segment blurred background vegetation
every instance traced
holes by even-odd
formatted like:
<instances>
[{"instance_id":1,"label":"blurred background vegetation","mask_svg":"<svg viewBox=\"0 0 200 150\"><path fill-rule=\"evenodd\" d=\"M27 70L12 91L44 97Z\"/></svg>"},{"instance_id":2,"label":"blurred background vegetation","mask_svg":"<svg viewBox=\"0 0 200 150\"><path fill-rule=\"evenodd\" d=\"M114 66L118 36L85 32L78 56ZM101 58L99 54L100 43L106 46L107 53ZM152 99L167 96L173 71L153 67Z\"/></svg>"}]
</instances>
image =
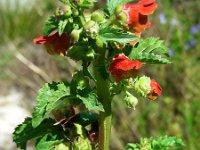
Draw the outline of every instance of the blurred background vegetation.
<instances>
[{"instance_id":1,"label":"blurred background vegetation","mask_svg":"<svg viewBox=\"0 0 200 150\"><path fill-rule=\"evenodd\" d=\"M127 109L120 98L116 98L113 107L113 121L111 150L119 150L129 142L136 142L142 137L158 137L161 135L175 135L182 138L186 145L183 149L188 150L200 150L200 121L198 118L200 115L200 50L200 0L194 0L189 1L185 0L157 0L159 4L157 11L151 17L152 25L150 29L146 30L143 36L157 36L164 40L170 50L170 54L173 64L168 65L148 66L141 72L159 81L163 89L163 96L154 102L141 99L139 104L136 110ZM0 57L0 96L9 93L10 88L15 88L18 92L22 92L24 95L22 106L27 108L31 112L39 89L46 81L58 81L62 79L70 80L72 72L79 67L74 62L66 58L61 58L48 55L42 46L35 46L32 42L33 38L42 34L42 26L46 18L59 6L59 2L51 0L39 1L41 0L0 0Z\"/></svg>"}]
</instances>

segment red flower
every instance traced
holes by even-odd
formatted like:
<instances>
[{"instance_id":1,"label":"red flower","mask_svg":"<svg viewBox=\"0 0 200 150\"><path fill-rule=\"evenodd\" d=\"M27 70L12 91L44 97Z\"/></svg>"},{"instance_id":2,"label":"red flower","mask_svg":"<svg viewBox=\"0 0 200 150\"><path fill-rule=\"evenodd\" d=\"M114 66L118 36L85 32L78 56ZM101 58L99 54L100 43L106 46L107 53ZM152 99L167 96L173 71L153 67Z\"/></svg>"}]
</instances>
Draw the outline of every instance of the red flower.
<instances>
[{"instance_id":1,"label":"red flower","mask_svg":"<svg viewBox=\"0 0 200 150\"><path fill-rule=\"evenodd\" d=\"M56 54L64 56L67 49L70 47L71 41L70 37L65 33L63 33L60 37L59 34L57 32L49 36L41 36L37 38L36 38L32 41L36 44L45 44L45 45L47 49L48 53L52 54Z\"/></svg>"},{"instance_id":2,"label":"red flower","mask_svg":"<svg viewBox=\"0 0 200 150\"><path fill-rule=\"evenodd\" d=\"M110 65L109 70L111 73L111 74L115 76L117 80L120 80L122 78L128 78L134 75L135 71L136 71L141 68L143 63L138 61L139 60L130 60L124 55L116 55L118 56L114 57L112 63Z\"/></svg>"},{"instance_id":3,"label":"red flower","mask_svg":"<svg viewBox=\"0 0 200 150\"><path fill-rule=\"evenodd\" d=\"M157 7L157 2L156 4L155 0L140 0L138 3L134 4L123 4L121 12L117 15L119 16L125 13L126 15L126 20L125 24L127 25L128 29L129 29L138 36L140 37L141 33L147 28L149 28L151 24L148 20L148 15L152 14Z\"/></svg>"},{"instance_id":4,"label":"red flower","mask_svg":"<svg viewBox=\"0 0 200 150\"><path fill-rule=\"evenodd\" d=\"M151 87L151 91L150 92L147 96L150 100L153 100L158 99L156 98L162 94L162 90L160 86L155 80L151 80L150 87Z\"/></svg>"}]
</instances>

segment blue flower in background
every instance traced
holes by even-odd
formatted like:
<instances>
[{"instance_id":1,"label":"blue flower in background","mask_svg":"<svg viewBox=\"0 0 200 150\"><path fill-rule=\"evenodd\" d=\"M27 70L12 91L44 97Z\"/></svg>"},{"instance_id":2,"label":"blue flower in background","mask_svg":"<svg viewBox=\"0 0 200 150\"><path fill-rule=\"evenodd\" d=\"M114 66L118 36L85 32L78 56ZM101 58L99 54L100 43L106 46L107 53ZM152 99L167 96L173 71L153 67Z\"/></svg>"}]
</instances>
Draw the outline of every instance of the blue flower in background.
<instances>
[{"instance_id":1,"label":"blue flower in background","mask_svg":"<svg viewBox=\"0 0 200 150\"><path fill-rule=\"evenodd\" d=\"M197 44L197 41L195 39L191 39L184 45L184 49L187 50L193 47Z\"/></svg>"},{"instance_id":2,"label":"blue flower in background","mask_svg":"<svg viewBox=\"0 0 200 150\"><path fill-rule=\"evenodd\" d=\"M200 30L200 24L195 24L197 25L192 25L191 29L190 27L190 32L193 34L197 34Z\"/></svg>"},{"instance_id":3,"label":"blue flower in background","mask_svg":"<svg viewBox=\"0 0 200 150\"><path fill-rule=\"evenodd\" d=\"M178 20L174 17L175 18L172 18L170 23L171 23L172 26L176 26L178 24Z\"/></svg>"},{"instance_id":4,"label":"blue flower in background","mask_svg":"<svg viewBox=\"0 0 200 150\"><path fill-rule=\"evenodd\" d=\"M173 57L175 55L174 50L175 49L171 48L170 47L169 52L170 57Z\"/></svg>"},{"instance_id":5,"label":"blue flower in background","mask_svg":"<svg viewBox=\"0 0 200 150\"><path fill-rule=\"evenodd\" d=\"M166 24L167 21L166 16L164 13L160 13L159 15L159 19L161 24Z\"/></svg>"}]
</instances>

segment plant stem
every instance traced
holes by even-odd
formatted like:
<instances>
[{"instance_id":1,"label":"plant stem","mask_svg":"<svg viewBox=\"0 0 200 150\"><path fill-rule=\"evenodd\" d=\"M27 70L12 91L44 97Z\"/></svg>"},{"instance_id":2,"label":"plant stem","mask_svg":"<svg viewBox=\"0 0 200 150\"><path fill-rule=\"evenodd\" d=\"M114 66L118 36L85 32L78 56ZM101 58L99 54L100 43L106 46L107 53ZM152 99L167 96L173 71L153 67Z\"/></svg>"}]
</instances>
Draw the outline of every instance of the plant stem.
<instances>
[{"instance_id":1,"label":"plant stem","mask_svg":"<svg viewBox=\"0 0 200 150\"><path fill-rule=\"evenodd\" d=\"M105 52L102 52L103 51L102 49L101 54L96 57L94 64L94 71L96 79L97 87L97 92L99 99L102 104L104 108L105 112L100 112L99 127L99 137L98 150L109 150L110 141L111 127L112 114L111 113L111 97L110 95L108 82L105 78L105 73L104 75L105 67Z\"/></svg>"}]
</instances>

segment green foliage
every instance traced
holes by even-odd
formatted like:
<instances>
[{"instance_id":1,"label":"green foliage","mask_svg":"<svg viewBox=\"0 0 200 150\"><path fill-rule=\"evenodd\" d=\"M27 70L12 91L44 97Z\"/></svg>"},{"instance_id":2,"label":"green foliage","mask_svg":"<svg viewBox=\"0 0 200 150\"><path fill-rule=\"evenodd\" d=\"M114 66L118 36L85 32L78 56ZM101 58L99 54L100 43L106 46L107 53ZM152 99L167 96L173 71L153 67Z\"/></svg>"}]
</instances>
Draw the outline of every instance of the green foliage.
<instances>
[{"instance_id":1,"label":"green foliage","mask_svg":"<svg viewBox=\"0 0 200 150\"><path fill-rule=\"evenodd\" d=\"M63 35L62 34L64 31L68 22L68 20L66 19L64 20L60 20L58 24L58 31L59 35Z\"/></svg>"},{"instance_id":2,"label":"green foliage","mask_svg":"<svg viewBox=\"0 0 200 150\"><path fill-rule=\"evenodd\" d=\"M146 138L141 139L139 144L134 144L130 143L123 149L126 150L144 150L142 149L149 150L168 150L172 148L177 148L183 146L184 146L184 144L182 140L176 137L163 136L157 139L149 138L150 139Z\"/></svg>"},{"instance_id":3,"label":"green foliage","mask_svg":"<svg viewBox=\"0 0 200 150\"><path fill-rule=\"evenodd\" d=\"M53 16L49 17L49 18L45 23L43 28L43 32L44 36L48 36L50 34L55 30L57 29L58 23L55 18L56 17ZM60 22L61 25L59 26L61 26L60 29L59 34L62 30L62 28L61 27L63 26Z\"/></svg>"},{"instance_id":4,"label":"green foliage","mask_svg":"<svg viewBox=\"0 0 200 150\"><path fill-rule=\"evenodd\" d=\"M35 127L32 126L32 119L30 118L26 118L24 122L17 127L16 128L14 133L13 134L13 139L17 146L22 149L26 149L26 145L28 140L34 139L38 137L41 137L41 139L38 146L44 150L48 150L44 148L46 147L40 147L41 146L46 142L50 140L51 141L51 145L49 142L45 144L47 144L53 146L54 146L62 142L63 142L64 136L62 130L63 129L59 126L55 126L55 121L51 119L47 119L43 120L39 126ZM48 138L51 137L51 139Z\"/></svg>"},{"instance_id":5,"label":"green foliage","mask_svg":"<svg viewBox=\"0 0 200 150\"><path fill-rule=\"evenodd\" d=\"M73 77L73 79L71 83L71 88L70 86L71 91L76 97L80 99L88 110L98 110L102 111L104 110L102 104L98 102L98 96L94 92L90 86L89 83L89 79L87 77L86 78L82 72L77 72Z\"/></svg>"},{"instance_id":6,"label":"green foliage","mask_svg":"<svg viewBox=\"0 0 200 150\"><path fill-rule=\"evenodd\" d=\"M145 38L147 39L142 40L144 39L139 40L137 47L133 47L132 51L131 52L128 57L132 60L138 60L142 62L155 63L167 64L170 63L170 62L167 57L168 55L168 50L163 43L163 41L158 38Z\"/></svg>"},{"instance_id":7,"label":"green foliage","mask_svg":"<svg viewBox=\"0 0 200 150\"><path fill-rule=\"evenodd\" d=\"M36 144L35 146L35 150L54 150L55 146L56 146L62 143L63 141L63 139L59 139L59 137L57 135L47 134L45 135L41 138L38 139Z\"/></svg>"},{"instance_id":8,"label":"green foliage","mask_svg":"<svg viewBox=\"0 0 200 150\"><path fill-rule=\"evenodd\" d=\"M39 94L37 98L38 102L38 103L34 110L33 115L33 119L32 121L33 127L37 127L48 114L49 116L49 113L58 107L57 102L65 97L69 96L70 94L70 89L68 84L66 83L58 83L55 82L51 83L47 83L43 86L39 92Z\"/></svg>"},{"instance_id":9,"label":"green foliage","mask_svg":"<svg viewBox=\"0 0 200 150\"><path fill-rule=\"evenodd\" d=\"M127 3L133 1L131 0L107 0L107 7L110 14L111 16L114 12L115 8L121 4Z\"/></svg>"},{"instance_id":10,"label":"green foliage","mask_svg":"<svg viewBox=\"0 0 200 150\"><path fill-rule=\"evenodd\" d=\"M127 32L121 30L108 27L106 28L101 29L98 35L98 38L102 40L105 43L110 41L115 42L124 43L122 44L130 43L132 41L137 39L138 37L135 35L131 33Z\"/></svg>"}]
</instances>

